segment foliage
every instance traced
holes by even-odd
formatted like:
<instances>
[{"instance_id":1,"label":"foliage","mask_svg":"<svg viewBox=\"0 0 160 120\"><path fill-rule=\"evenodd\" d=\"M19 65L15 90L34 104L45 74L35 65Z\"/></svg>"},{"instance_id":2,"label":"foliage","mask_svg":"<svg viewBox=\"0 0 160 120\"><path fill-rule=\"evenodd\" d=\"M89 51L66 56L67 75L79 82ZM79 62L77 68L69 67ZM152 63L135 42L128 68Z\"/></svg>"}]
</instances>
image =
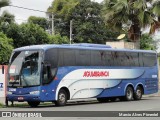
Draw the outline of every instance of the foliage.
<instances>
[{"instance_id":1,"label":"foliage","mask_svg":"<svg viewBox=\"0 0 160 120\"><path fill-rule=\"evenodd\" d=\"M140 49L151 50L155 50L156 48L156 44L154 44L155 42L152 37L148 34L143 34L140 40Z\"/></svg>"},{"instance_id":2,"label":"foliage","mask_svg":"<svg viewBox=\"0 0 160 120\"><path fill-rule=\"evenodd\" d=\"M1 29L7 36L8 37L13 39L14 47L15 48L29 45L44 44L49 43L49 35L45 32L43 28L42 28L38 25L31 23L30 23L20 24L22 25L14 24L15 23L8 25L4 28L1 28Z\"/></svg>"},{"instance_id":3,"label":"foliage","mask_svg":"<svg viewBox=\"0 0 160 120\"><path fill-rule=\"evenodd\" d=\"M0 23L3 24L10 24L15 22L15 16L6 11L4 11L0 17Z\"/></svg>"},{"instance_id":4,"label":"foliage","mask_svg":"<svg viewBox=\"0 0 160 120\"><path fill-rule=\"evenodd\" d=\"M13 40L6 37L6 35L0 32L0 64L2 64L9 61L10 56L13 48L12 44Z\"/></svg>"},{"instance_id":5,"label":"foliage","mask_svg":"<svg viewBox=\"0 0 160 120\"><path fill-rule=\"evenodd\" d=\"M55 15L55 29L56 33L60 33L63 36L70 36L70 23L71 19L73 24L72 26L73 32L73 42L78 43L82 42L93 43L105 43L108 39L113 38L115 38L115 34L110 31L107 30L103 21L103 17L100 15L102 6L99 3L93 2L90 0L81 0L77 2L77 0L71 0L70 2L71 6L69 10L68 7L68 3L67 5L68 0L55 0L54 2L53 0L52 6L48 9L49 11L54 13L54 12L58 13Z\"/></svg>"},{"instance_id":6,"label":"foliage","mask_svg":"<svg viewBox=\"0 0 160 120\"><path fill-rule=\"evenodd\" d=\"M3 108L4 106L1 102L0 104L0 108Z\"/></svg>"},{"instance_id":7,"label":"foliage","mask_svg":"<svg viewBox=\"0 0 160 120\"><path fill-rule=\"evenodd\" d=\"M151 28L150 33L154 33L155 31L160 25L159 21L157 21L157 17L159 17L160 15L159 8L160 10L160 4L159 6L160 1L150 0L144 1L146 0L105 0L104 2L104 6L103 13L105 17L106 21L106 24L110 26L116 30L120 31L124 30L128 31L129 35L129 38L133 40L132 41L138 41L141 35L141 28L145 28L149 26L151 26Z\"/></svg>"},{"instance_id":8,"label":"foliage","mask_svg":"<svg viewBox=\"0 0 160 120\"><path fill-rule=\"evenodd\" d=\"M0 8L4 7L9 5L9 0L0 0Z\"/></svg>"},{"instance_id":9,"label":"foliage","mask_svg":"<svg viewBox=\"0 0 160 120\"><path fill-rule=\"evenodd\" d=\"M63 37L59 34L55 34L57 35L50 35L50 40L49 44L68 44L69 42L69 41L68 37L64 36Z\"/></svg>"},{"instance_id":10,"label":"foliage","mask_svg":"<svg viewBox=\"0 0 160 120\"><path fill-rule=\"evenodd\" d=\"M6 36L13 39L13 44L14 48L20 47L22 42L21 37L22 39L21 28L20 30L20 25L13 23L11 24L5 25L1 25L0 28L2 32L6 34Z\"/></svg>"},{"instance_id":11,"label":"foliage","mask_svg":"<svg viewBox=\"0 0 160 120\"><path fill-rule=\"evenodd\" d=\"M68 37L64 36L63 37L59 34L54 35L50 35L43 30L45 29L43 29L38 25L31 23L27 23L19 25L14 23L10 24L9 24L4 27L5 26L0 26L0 30L8 36L6 37L12 38L13 40L13 44L14 48L16 48L29 45L42 44L64 44L69 43L69 41Z\"/></svg>"},{"instance_id":12,"label":"foliage","mask_svg":"<svg viewBox=\"0 0 160 120\"><path fill-rule=\"evenodd\" d=\"M42 17L30 16L28 19L28 23L31 23L36 24L43 28L44 30L48 29L49 25L49 24L46 18Z\"/></svg>"},{"instance_id":13,"label":"foliage","mask_svg":"<svg viewBox=\"0 0 160 120\"><path fill-rule=\"evenodd\" d=\"M30 45L40 44L44 44L49 42L49 38L47 33L38 25L37 25L30 23L28 24L24 24L20 25L21 33L22 34L21 38L22 36L21 40L23 41L21 46Z\"/></svg>"},{"instance_id":14,"label":"foliage","mask_svg":"<svg viewBox=\"0 0 160 120\"><path fill-rule=\"evenodd\" d=\"M53 4L48 8L48 12L52 12L52 13L60 18L62 18L66 20L70 16L72 11L79 2L77 1L79 0L55 0L51 3Z\"/></svg>"}]
</instances>

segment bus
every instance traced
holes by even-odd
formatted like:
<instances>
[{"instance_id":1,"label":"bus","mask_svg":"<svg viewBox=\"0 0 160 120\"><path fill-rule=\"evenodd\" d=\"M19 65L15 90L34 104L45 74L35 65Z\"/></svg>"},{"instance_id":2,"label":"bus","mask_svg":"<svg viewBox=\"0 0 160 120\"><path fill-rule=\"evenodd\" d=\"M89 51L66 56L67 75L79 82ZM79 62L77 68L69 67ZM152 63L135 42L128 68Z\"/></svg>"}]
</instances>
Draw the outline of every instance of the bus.
<instances>
[{"instance_id":1,"label":"bus","mask_svg":"<svg viewBox=\"0 0 160 120\"><path fill-rule=\"evenodd\" d=\"M147 50L117 49L105 45L81 43L79 44L65 44L57 45L53 44L39 45L28 46L15 49L12 54L9 62L7 88L6 103L7 106L9 102L19 101L17 102L27 102L32 107L36 107L42 102L54 102L58 106L65 106L68 100L72 100L96 98L100 102L106 102L109 100L113 100L118 97L128 101L135 100L140 100L142 97L142 95L151 94L158 92L158 67L157 54L155 51Z\"/></svg>"}]
</instances>

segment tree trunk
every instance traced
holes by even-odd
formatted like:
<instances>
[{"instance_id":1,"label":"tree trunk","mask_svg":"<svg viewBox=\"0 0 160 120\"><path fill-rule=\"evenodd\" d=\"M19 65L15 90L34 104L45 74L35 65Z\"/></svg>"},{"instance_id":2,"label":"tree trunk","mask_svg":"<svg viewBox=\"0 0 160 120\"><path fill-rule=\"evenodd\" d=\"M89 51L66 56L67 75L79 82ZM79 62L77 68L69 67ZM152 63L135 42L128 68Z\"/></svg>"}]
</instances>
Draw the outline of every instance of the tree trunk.
<instances>
[{"instance_id":1,"label":"tree trunk","mask_svg":"<svg viewBox=\"0 0 160 120\"><path fill-rule=\"evenodd\" d=\"M132 18L135 18L132 20L132 24L133 23L128 31L128 38L131 40L133 40L131 41L135 43L135 47L136 49L140 49L140 44L141 30L140 26L139 21L140 20L136 19L136 16Z\"/></svg>"}]
</instances>

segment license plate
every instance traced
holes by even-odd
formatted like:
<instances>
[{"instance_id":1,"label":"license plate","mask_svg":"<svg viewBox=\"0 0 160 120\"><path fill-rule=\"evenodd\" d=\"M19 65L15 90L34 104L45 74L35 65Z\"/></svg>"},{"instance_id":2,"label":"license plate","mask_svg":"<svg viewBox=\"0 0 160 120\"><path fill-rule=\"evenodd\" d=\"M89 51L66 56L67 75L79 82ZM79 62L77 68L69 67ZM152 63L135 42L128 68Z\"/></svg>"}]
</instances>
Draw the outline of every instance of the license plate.
<instances>
[{"instance_id":1,"label":"license plate","mask_svg":"<svg viewBox=\"0 0 160 120\"><path fill-rule=\"evenodd\" d=\"M25 99L22 97L17 97L19 98L17 99L21 101Z\"/></svg>"}]
</instances>

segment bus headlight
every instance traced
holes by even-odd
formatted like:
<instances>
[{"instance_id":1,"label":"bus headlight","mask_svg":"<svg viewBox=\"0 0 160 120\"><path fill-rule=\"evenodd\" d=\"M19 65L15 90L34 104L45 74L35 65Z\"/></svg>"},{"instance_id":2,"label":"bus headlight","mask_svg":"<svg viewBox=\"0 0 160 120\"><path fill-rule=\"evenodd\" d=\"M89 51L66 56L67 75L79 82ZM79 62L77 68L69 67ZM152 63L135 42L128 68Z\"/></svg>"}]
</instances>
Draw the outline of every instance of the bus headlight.
<instances>
[{"instance_id":1,"label":"bus headlight","mask_svg":"<svg viewBox=\"0 0 160 120\"><path fill-rule=\"evenodd\" d=\"M33 91L29 93L33 95L37 95L41 92L39 91Z\"/></svg>"},{"instance_id":2,"label":"bus headlight","mask_svg":"<svg viewBox=\"0 0 160 120\"><path fill-rule=\"evenodd\" d=\"M10 95L13 93L9 91L8 90L7 94Z\"/></svg>"}]
</instances>

